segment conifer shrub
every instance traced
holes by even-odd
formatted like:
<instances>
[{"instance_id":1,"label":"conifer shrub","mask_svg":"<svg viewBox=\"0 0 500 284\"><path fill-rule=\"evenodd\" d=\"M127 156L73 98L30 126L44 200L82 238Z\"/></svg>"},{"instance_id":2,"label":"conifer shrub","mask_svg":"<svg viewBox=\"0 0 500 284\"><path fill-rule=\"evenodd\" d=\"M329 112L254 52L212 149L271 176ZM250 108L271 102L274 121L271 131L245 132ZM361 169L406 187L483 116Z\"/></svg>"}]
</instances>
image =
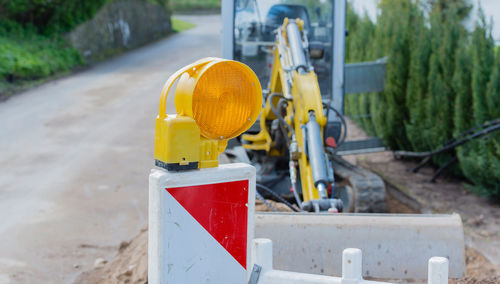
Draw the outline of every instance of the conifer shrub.
<instances>
[{"instance_id":1,"label":"conifer shrub","mask_svg":"<svg viewBox=\"0 0 500 284\"><path fill-rule=\"evenodd\" d=\"M353 14L347 23L353 27L349 34L350 41L346 46L349 62L355 62L375 59L387 56L385 90L377 94L349 95L346 106L350 114L372 114L355 121L369 133L382 137L388 146L393 149L424 151L436 149L442 146L444 142L472 127L480 125L488 120L500 118L500 59L499 48L495 47L491 34L491 28L482 15L473 32L467 32L461 22L468 14L472 7L468 0L408 1L380 0L377 20L368 34L363 29L365 19ZM433 158L435 165L442 165L455 156L459 163L451 172L463 175L473 184L468 187L478 194L500 197L500 133L494 133L483 139L475 140L446 153ZM422 8L431 7L431 12L427 17Z\"/></svg>"},{"instance_id":2,"label":"conifer shrub","mask_svg":"<svg viewBox=\"0 0 500 284\"><path fill-rule=\"evenodd\" d=\"M477 26L472 35L471 50L472 48L472 76L471 74L472 111L473 117L466 116L464 120L473 120L469 125L478 125L490 119L500 118L500 101L499 97L500 91L500 59L498 55L494 61L494 53L493 42L491 34L484 19ZM458 157L463 174L474 183L469 188L479 194L500 197L500 149L499 144L500 138L499 133L493 133L485 139L475 140L463 146L458 152ZM465 121L461 123L467 125Z\"/></svg>"},{"instance_id":3,"label":"conifer shrub","mask_svg":"<svg viewBox=\"0 0 500 284\"><path fill-rule=\"evenodd\" d=\"M430 45L431 35L429 30L425 25L425 20L422 12L417 8L414 24L414 32L411 39L412 52L411 53L408 83L406 94L406 109L408 112L408 120L405 126L407 136L412 150L419 151L427 150L427 143L422 133L424 132L426 124L425 120L426 116L426 104L428 100L427 96L428 82L427 78L429 71L429 60L431 53L431 43Z\"/></svg>"}]
</instances>

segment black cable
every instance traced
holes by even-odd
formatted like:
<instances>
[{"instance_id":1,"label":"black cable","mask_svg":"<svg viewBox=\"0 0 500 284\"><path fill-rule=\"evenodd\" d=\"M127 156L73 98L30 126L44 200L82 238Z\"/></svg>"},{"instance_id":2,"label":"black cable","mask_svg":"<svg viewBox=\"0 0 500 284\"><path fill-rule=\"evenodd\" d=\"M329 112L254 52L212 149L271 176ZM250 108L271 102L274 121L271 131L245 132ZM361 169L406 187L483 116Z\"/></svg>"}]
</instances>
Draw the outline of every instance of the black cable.
<instances>
[{"instance_id":1,"label":"black cable","mask_svg":"<svg viewBox=\"0 0 500 284\"><path fill-rule=\"evenodd\" d=\"M279 210L277 209L268 202L267 201L259 192L256 192L256 194L257 198L258 198L267 206L273 211L275 212L279 212Z\"/></svg>"},{"instance_id":2,"label":"black cable","mask_svg":"<svg viewBox=\"0 0 500 284\"><path fill-rule=\"evenodd\" d=\"M490 126L500 123L500 118L492 120L490 120L485 122L481 125L477 125L470 128L461 133L455 137L443 143L442 147L448 146L449 145L453 143L462 137L466 137L468 135L472 134L479 129L483 129Z\"/></svg>"},{"instance_id":3,"label":"black cable","mask_svg":"<svg viewBox=\"0 0 500 284\"><path fill-rule=\"evenodd\" d=\"M394 154L399 156L418 157L424 157L436 155L449 150L464 144L472 140L486 135L493 132L500 130L500 122L493 125L482 130L476 132L464 138L457 140L454 142L438 149L433 151L420 152L402 151L394 151Z\"/></svg>"},{"instance_id":4,"label":"black cable","mask_svg":"<svg viewBox=\"0 0 500 284\"><path fill-rule=\"evenodd\" d=\"M500 123L500 118L496 119L495 119L484 122L482 125L477 125L470 128L466 130L457 136L449 140L450 141L444 144L449 144L449 143L454 141L460 137L468 135L472 133L474 133L475 130L479 129L483 129L486 127L488 127Z\"/></svg>"},{"instance_id":5,"label":"black cable","mask_svg":"<svg viewBox=\"0 0 500 284\"><path fill-rule=\"evenodd\" d=\"M343 115L341 115L339 111L329 104L324 104L327 108L333 110L340 119L343 126L344 131L343 134L339 140L337 144L337 148L341 146L344 143L347 136L347 124ZM327 118L328 120L328 117Z\"/></svg>"},{"instance_id":6,"label":"black cable","mask_svg":"<svg viewBox=\"0 0 500 284\"><path fill-rule=\"evenodd\" d=\"M258 190L259 188L267 192L284 204L288 207L295 212L299 212L300 211L293 206L293 205L277 194L271 189L261 184L257 183L256 182L256 186Z\"/></svg>"}]
</instances>

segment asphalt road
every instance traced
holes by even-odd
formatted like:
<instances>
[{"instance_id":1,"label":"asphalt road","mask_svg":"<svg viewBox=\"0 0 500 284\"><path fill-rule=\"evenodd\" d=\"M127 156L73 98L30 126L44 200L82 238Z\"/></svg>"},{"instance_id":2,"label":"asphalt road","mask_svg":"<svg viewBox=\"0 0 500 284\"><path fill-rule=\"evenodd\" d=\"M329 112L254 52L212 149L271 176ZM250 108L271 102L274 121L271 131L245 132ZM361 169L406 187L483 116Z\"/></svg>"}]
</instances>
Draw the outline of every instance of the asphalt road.
<instances>
[{"instance_id":1,"label":"asphalt road","mask_svg":"<svg viewBox=\"0 0 500 284\"><path fill-rule=\"evenodd\" d=\"M107 61L82 72L51 82L16 96L0 104L0 283L71 283L80 272L91 269L96 258L111 259L121 241L129 240L147 225L148 174L153 165L154 121L158 111L158 101L161 89L168 76L181 67L203 57L220 55L220 16L181 17L198 25L197 27Z\"/></svg>"}]
</instances>

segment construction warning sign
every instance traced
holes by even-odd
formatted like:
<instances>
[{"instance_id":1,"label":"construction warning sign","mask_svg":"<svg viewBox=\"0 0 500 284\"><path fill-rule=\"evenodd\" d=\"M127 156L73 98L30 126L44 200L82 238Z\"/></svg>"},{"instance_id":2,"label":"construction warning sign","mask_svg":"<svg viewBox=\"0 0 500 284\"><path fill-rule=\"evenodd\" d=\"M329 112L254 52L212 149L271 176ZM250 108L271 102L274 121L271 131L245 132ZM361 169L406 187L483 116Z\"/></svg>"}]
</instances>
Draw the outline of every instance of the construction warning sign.
<instances>
[{"instance_id":1,"label":"construction warning sign","mask_svg":"<svg viewBox=\"0 0 500 284\"><path fill-rule=\"evenodd\" d=\"M248 188L249 184L248 180L236 181L202 185L172 188L166 188L172 197L192 216L194 220L206 230L242 267L246 268L247 216Z\"/></svg>"},{"instance_id":2,"label":"construction warning sign","mask_svg":"<svg viewBox=\"0 0 500 284\"><path fill-rule=\"evenodd\" d=\"M255 183L255 168L245 164L231 164L214 168L182 172L169 172L161 170L153 170L150 179L150 231L151 229L149 251L150 263L153 267L149 272L157 275L158 283L246 283L250 244L253 234L253 226ZM151 183L152 179L160 182Z\"/></svg>"}]
</instances>

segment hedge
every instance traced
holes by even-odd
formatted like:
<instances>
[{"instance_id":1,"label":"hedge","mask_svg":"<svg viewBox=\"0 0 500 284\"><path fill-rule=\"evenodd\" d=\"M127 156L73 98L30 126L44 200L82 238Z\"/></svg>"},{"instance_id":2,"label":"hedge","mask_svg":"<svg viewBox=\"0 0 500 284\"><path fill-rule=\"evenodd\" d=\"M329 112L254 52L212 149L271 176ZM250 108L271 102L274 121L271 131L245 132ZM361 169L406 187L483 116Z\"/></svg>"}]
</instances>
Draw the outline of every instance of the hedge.
<instances>
[{"instance_id":1,"label":"hedge","mask_svg":"<svg viewBox=\"0 0 500 284\"><path fill-rule=\"evenodd\" d=\"M471 127L492 119L500 118L500 57L491 35L491 26L482 16L471 33L462 26L462 21L471 11L472 5L466 0L411 1L381 0L378 7L379 11L375 25L367 16L358 16L348 4L346 24L349 34L346 40L346 61L351 62L373 60L387 56L385 91L377 94L346 95L346 113L368 132L381 137L391 149L425 151L439 148L443 143ZM454 157L458 157L458 163L452 172L466 177L472 183L467 187L479 194L500 197L500 132L481 140L476 140L457 148L451 152L434 157L433 162L437 165L442 165Z\"/></svg>"}]
</instances>

